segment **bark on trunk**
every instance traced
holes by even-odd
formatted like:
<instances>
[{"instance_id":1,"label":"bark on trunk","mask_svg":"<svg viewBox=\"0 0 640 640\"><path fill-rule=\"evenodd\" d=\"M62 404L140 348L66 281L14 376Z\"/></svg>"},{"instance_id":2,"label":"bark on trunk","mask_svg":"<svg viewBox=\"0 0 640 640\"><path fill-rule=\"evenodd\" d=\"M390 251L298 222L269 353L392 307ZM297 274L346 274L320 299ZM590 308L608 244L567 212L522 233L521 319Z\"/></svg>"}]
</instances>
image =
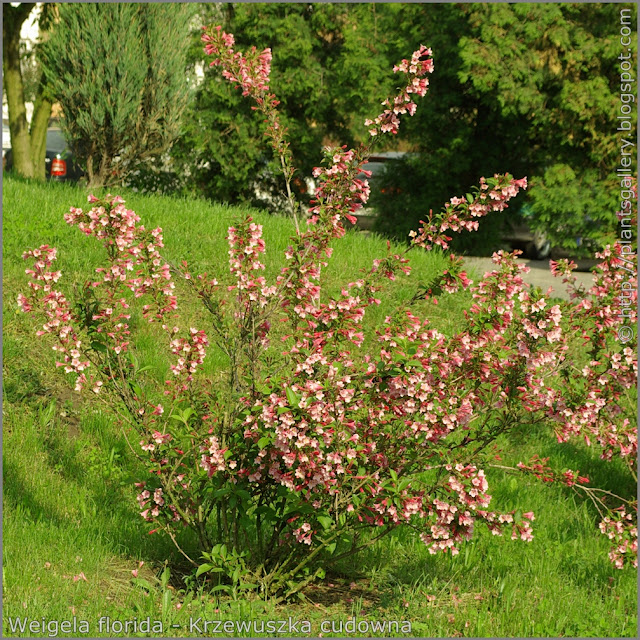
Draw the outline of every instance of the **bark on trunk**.
<instances>
[{"instance_id":1,"label":"bark on trunk","mask_svg":"<svg viewBox=\"0 0 640 640\"><path fill-rule=\"evenodd\" d=\"M108 173L107 171L108 167L108 162L106 162L104 157L98 162L96 162L97 159L93 152L87 158L87 188L92 189L99 189L106 186L106 180Z\"/></svg>"},{"instance_id":2,"label":"bark on trunk","mask_svg":"<svg viewBox=\"0 0 640 640\"><path fill-rule=\"evenodd\" d=\"M23 81L20 64L20 28L33 9L36 3L24 3L16 7L12 7L8 4L3 4L3 61L4 83L8 106L12 149L14 167L18 174L27 177L33 177L45 180L46 133L53 103L46 96L43 77L41 78L36 96L30 130L27 122Z\"/></svg>"},{"instance_id":3,"label":"bark on trunk","mask_svg":"<svg viewBox=\"0 0 640 640\"><path fill-rule=\"evenodd\" d=\"M25 3L13 8L8 4L3 4L3 65L4 85L7 98L12 149L14 167L19 174L25 177L33 177L33 165L31 155L31 148L26 113L23 82L20 64L20 53L19 49L21 24L25 21L35 4L31 3Z\"/></svg>"},{"instance_id":4,"label":"bark on trunk","mask_svg":"<svg viewBox=\"0 0 640 640\"><path fill-rule=\"evenodd\" d=\"M30 131L31 158L33 167L33 177L44 180L46 176L46 168L45 164L47 133L48 124L51 116L52 107L52 103L45 95L44 86L41 80L35 102Z\"/></svg>"}]
</instances>

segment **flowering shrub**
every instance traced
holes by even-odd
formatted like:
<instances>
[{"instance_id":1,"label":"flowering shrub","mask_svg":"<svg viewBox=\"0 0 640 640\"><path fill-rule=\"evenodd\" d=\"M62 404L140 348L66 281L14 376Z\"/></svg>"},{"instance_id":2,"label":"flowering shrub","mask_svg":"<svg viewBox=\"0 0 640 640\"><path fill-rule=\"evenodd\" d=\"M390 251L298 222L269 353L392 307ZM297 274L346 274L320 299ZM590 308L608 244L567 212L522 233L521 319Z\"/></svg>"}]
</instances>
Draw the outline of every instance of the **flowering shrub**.
<instances>
[{"instance_id":1,"label":"flowering shrub","mask_svg":"<svg viewBox=\"0 0 640 640\"><path fill-rule=\"evenodd\" d=\"M45 319L41 332L52 335L66 371L76 374L76 387L109 396L139 434L138 453L148 466L149 477L138 483L141 517L173 538L185 526L199 538L200 556L178 547L193 564L237 588L254 588L286 598L322 572L315 560L335 560L355 553L402 525L413 529L431 551L455 553L481 523L494 534L531 541L534 513L493 511L482 456L491 442L518 424L554 424L559 439L590 434L602 448L604 456L621 455L632 461L635 442L622 395L634 386L635 356L610 340L616 324L609 302L620 282L610 269L616 251L611 249L591 297L577 303L553 304L545 294L524 284L516 252L494 254L495 267L474 287L454 255L449 268L414 298L434 301L444 293L471 288L474 301L459 332L446 337L408 309L399 309L374 330L375 346L364 349L366 308L380 303L380 290L402 272L409 275L409 251L448 247L449 233L477 229L479 217L504 208L527 183L506 174L487 179L465 196L451 199L440 214L431 215L413 235L408 251L376 259L367 275L345 285L338 297L322 295L321 274L332 254L331 242L345 234L343 223L368 199L365 163L379 137L397 132L402 116L416 112L412 96L424 96L433 66L430 50L422 47L393 70L406 75L406 85L368 125L371 141L355 149L326 149L323 165L313 172L320 183L303 231L298 225L279 276L271 283L264 276L262 227L248 217L229 228L229 272L215 277L191 275L186 264L174 268L162 258L162 229L147 231L119 197L91 198L89 211L73 207L64 220L105 244L107 260L73 306L54 287L61 275L52 269L56 251L46 245L23 256L35 259L29 294L18 299L22 309ZM234 52L234 38L217 27L204 30L205 50L266 118L266 132L281 160L287 185L294 174L274 95L268 93L270 51ZM144 390L135 355L130 306L140 297L142 315L162 329L171 361L171 377L159 392L147 379ZM178 288L198 299L211 318L207 330L174 327ZM578 334L592 343L592 359L579 376L566 374L572 357L571 340ZM208 381L201 368L209 348L218 348L228 361L222 378ZM539 475L542 466L535 461L521 469ZM633 555L629 543L614 559ZM607 370L599 353L612 353Z\"/></svg>"}]
</instances>

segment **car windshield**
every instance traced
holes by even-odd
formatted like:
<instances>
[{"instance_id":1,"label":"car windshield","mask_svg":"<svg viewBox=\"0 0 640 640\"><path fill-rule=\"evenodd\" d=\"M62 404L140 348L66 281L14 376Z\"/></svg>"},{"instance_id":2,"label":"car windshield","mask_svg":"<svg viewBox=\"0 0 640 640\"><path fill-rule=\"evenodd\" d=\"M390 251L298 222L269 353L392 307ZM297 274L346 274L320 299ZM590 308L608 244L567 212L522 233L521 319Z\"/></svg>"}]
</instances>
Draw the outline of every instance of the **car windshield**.
<instances>
[{"instance_id":1,"label":"car windshield","mask_svg":"<svg viewBox=\"0 0 640 640\"><path fill-rule=\"evenodd\" d=\"M380 177L384 173L385 167L386 162L375 161L371 161L365 165L364 164L364 169L371 171L371 177L369 178L373 178Z\"/></svg>"},{"instance_id":2,"label":"car windshield","mask_svg":"<svg viewBox=\"0 0 640 640\"><path fill-rule=\"evenodd\" d=\"M60 152L64 151L67 147L67 144L62 134L61 130L57 129L47 129L47 151Z\"/></svg>"},{"instance_id":3,"label":"car windshield","mask_svg":"<svg viewBox=\"0 0 640 640\"><path fill-rule=\"evenodd\" d=\"M370 157L368 163L364 165L364 169L371 172L370 180L381 177L389 163L395 160L399 160L406 156L406 153L400 152L384 152L379 154L375 154ZM358 176L361 179L365 177L365 173Z\"/></svg>"}]
</instances>

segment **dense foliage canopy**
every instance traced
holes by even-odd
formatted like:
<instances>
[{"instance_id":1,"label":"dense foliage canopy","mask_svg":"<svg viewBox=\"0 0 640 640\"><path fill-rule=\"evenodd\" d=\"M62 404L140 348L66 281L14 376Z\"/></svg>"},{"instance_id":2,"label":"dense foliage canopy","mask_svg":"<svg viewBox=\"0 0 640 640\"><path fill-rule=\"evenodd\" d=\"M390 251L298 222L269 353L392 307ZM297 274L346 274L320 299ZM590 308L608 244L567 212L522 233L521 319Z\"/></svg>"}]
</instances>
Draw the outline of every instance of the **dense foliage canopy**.
<instances>
[{"instance_id":1,"label":"dense foliage canopy","mask_svg":"<svg viewBox=\"0 0 640 640\"><path fill-rule=\"evenodd\" d=\"M509 170L530 177L529 225L546 233L555 244L575 247L575 238L590 238L600 244L615 232L615 185L611 180L619 144L616 119L619 98L620 6L600 4L469 4L229 4L201 8L203 23L213 18L238 35L237 49L244 50L253 42L273 50L272 87L281 100L281 112L289 131L299 179L309 175L320 146L338 140L351 144L367 136L361 121L376 110L376 97L392 90L395 80L387 70L401 58L405 50L424 43L434 50L435 69L431 84L431 97L416 117L385 149L419 152L388 172L388 180L396 186L378 198L378 230L400 238L452 193L459 193L481 176ZM245 118L251 111L237 92L207 71L192 103L175 157L189 175L187 188L218 200L241 201L255 198L255 191L246 186L260 177L276 191L282 187L274 176L271 156L257 149L262 127L259 117ZM489 225L485 224L472 242L488 251L497 248L500 230L509 220L498 213ZM194 33L193 60L199 59L199 33ZM459 249L468 248L469 239L457 241Z\"/></svg>"},{"instance_id":2,"label":"dense foliage canopy","mask_svg":"<svg viewBox=\"0 0 640 640\"><path fill-rule=\"evenodd\" d=\"M99 186L122 181L142 160L161 155L178 135L180 117L188 101L188 92L185 86L186 51L192 10L189 5L137 4L71 4L61 4L59 22L43 49L44 71L64 115L61 124L78 159L85 166L90 184Z\"/></svg>"}]
</instances>

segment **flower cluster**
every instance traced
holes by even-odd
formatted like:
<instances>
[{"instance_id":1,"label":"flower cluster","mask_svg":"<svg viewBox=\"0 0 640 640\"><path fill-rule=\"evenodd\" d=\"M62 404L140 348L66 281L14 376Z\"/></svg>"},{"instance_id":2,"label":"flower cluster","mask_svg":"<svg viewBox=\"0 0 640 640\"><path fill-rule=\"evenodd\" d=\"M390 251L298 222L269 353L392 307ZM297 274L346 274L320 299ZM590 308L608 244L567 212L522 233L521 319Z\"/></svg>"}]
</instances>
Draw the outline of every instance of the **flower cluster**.
<instances>
[{"instance_id":1,"label":"flower cluster","mask_svg":"<svg viewBox=\"0 0 640 640\"><path fill-rule=\"evenodd\" d=\"M328 167L315 167L312 175L320 180L315 193L317 204L310 209L311 219L311 224L316 224L322 215L330 225L335 237L339 237L344 233L340 223L342 216L355 224L356 218L352 215L367 202L370 194L370 188L367 180L357 177L361 175L370 176L370 172L361 168L366 162L362 155L353 150L347 150L344 146L340 149L327 148L325 151Z\"/></svg>"},{"instance_id":2,"label":"flower cluster","mask_svg":"<svg viewBox=\"0 0 640 640\"><path fill-rule=\"evenodd\" d=\"M211 435L206 443L201 446L200 450L202 454L200 463L210 476L217 472L227 470L227 463L225 459L225 454L229 449L221 449L217 437ZM235 468L236 463L229 461L229 468Z\"/></svg>"},{"instance_id":3,"label":"flower cluster","mask_svg":"<svg viewBox=\"0 0 640 640\"><path fill-rule=\"evenodd\" d=\"M120 292L120 284L131 291L137 299L148 294L156 303L143 306L143 313L149 321L162 320L167 313L176 309L177 305L169 265L162 257L159 250L164 247L162 231L159 227L149 232L143 225L136 225L141 219L131 210L125 208L123 199L119 196L107 195L103 201L89 195L88 201L94 206L88 211L72 207L69 213L64 216L67 224L76 225L86 234L101 239L108 252L110 262L109 266L96 269L96 273L102 275L102 281L92 283L93 288L106 284L107 296L112 298ZM124 300L117 301L124 306Z\"/></svg>"},{"instance_id":4,"label":"flower cluster","mask_svg":"<svg viewBox=\"0 0 640 640\"><path fill-rule=\"evenodd\" d=\"M236 227L229 227L228 231L229 255L229 267L231 272L236 278L237 284L232 286L236 286L240 296L248 302L257 302L260 308L265 307L270 299L276 292L276 287L267 285L264 276L256 276L255 273L265 269L264 265L260 260L260 256L265 250L265 244L262 238L262 226L256 223L249 217Z\"/></svg>"},{"instance_id":5,"label":"flower cluster","mask_svg":"<svg viewBox=\"0 0 640 640\"><path fill-rule=\"evenodd\" d=\"M617 331L625 320L620 313L619 300L630 277L635 277L635 266L629 272L629 265L621 257L621 245L613 245L597 255L602 261L596 269L593 286L588 291L572 287L573 303L565 312L568 329L579 343L586 357L575 365L581 375L566 380L569 389L557 390L556 435L561 442L580 436L588 445L594 439L602 449L602 457L608 459L617 454L634 466L637 453L637 431L633 406L625 404L625 396L637 386L637 355L634 349L620 344L617 339ZM572 284L574 279L571 273L574 265L556 262L553 266L555 273L562 276ZM636 323L636 290L630 293L634 300L628 320Z\"/></svg>"},{"instance_id":6,"label":"flower cluster","mask_svg":"<svg viewBox=\"0 0 640 640\"><path fill-rule=\"evenodd\" d=\"M434 68L431 49L422 45L412 55L410 60L405 59L398 65L394 66L393 71L403 73L408 76L408 83L399 94L392 99L388 98L382 104L386 109L373 120L366 119L365 126L370 127L369 132L372 137L385 133L397 134L400 123L398 116L408 113L412 117L418 107L411 96L425 97L428 89L429 81L426 75L432 73Z\"/></svg>"},{"instance_id":7,"label":"flower cluster","mask_svg":"<svg viewBox=\"0 0 640 640\"><path fill-rule=\"evenodd\" d=\"M191 328L187 338L176 338L170 342L170 347L171 353L178 356L177 364L171 365L171 369L175 377L184 376L186 382L191 381L198 366L203 363L206 355L206 348L209 344L208 339L204 331Z\"/></svg>"},{"instance_id":8,"label":"flower cluster","mask_svg":"<svg viewBox=\"0 0 640 640\"><path fill-rule=\"evenodd\" d=\"M311 545L313 532L309 523L305 522L297 529L293 532L297 542L302 544Z\"/></svg>"},{"instance_id":9,"label":"flower cluster","mask_svg":"<svg viewBox=\"0 0 640 640\"><path fill-rule=\"evenodd\" d=\"M266 134L271 141L272 148L279 155L285 179L290 185L294 172L289 145L286 137L287 129L282 124L276 108L279 103L274 94L268 92L272 57L269 47L260 52L253 46L246 54L234 51L235 40L233 35L225 33L220 25L203 28L202 40L205 44L204 50L207 55L216 56L209 66L220 66L224 78L241 89L243 95L251 97L257 105L256 108L266 117Z\"/></svg>"},{"instance_id":10,"label":"flower cluster","mask_svg":"<svg viewBox=\"0 0 640 640\"><path fill-rule=\"evenodd\" d=\"M202 37L202 41L205 42L205 54L216 56L209 66L223 66L222 76L231 82L239 85L242 89L244 97L253 94L261 94L268 91L272 56L269 47L258 54L256 47L252 47L248 53L236 52L232 49L235 42L233 35L225 33L219 25L212 29L203 28L205 32Z\"/></svg>"},{"instance_id":11,"label":"flower cluster","mask_svg":"<svg viewBox=\"0 0 640 640\"><path fill-rule=\"evenodd\" d=\"M478 219L493 211L503 211L507 206L508 201L517 195L520 189L527 189L527 178L515 179L509 174L501 175L497 174L491 179L480 178L480 187L475 189L475 194L468 194L464 197L454 197L446 204L443 212L435 215L431 212L428 221L421 221L422 227L417 231L410 232L410 236L414 245L430 250L436 245L440 246L444 249L448 249L451 238L444 233L448 231L460 232L464 230L471 231L477 230L479 224Z\"/></svg>"},{"instance_id":12,"label":"flower cluster","mask_svg":"<svg viewBox=\"0 0 640 640\"><path fill-rule=\"evenodd\" d=\"M609 554L609 558L616 568L622 569L626 562L637 568L638 564L637 559L637 507L634 514L627 512L623 506L613 512L610 517L605 517L599 525L601 533L607 536L614 544Z\"/></svg>"},{"instance_id":13,"label":"flower cluster","mask_svg":"<svg viewBox=\"0 0 640 640\"><path fill-rule=\"evenodd\" d=\"M33 268L24 270L31 279L29 283L30 295L18 294L18 304L23 312L38 312L44 322L36 333L37 335L54 334L56 341L52 348L60 354L62 361L55 364L63 368L66 373L77 373L76 390L80 390L88 380L83 372L91 364L82 351L82 342L74 325L75 319L72 309L65 296L59 291L53 288L61 276L61 272L51 270L58 251L48 245L43 245L36 249L27 251L22 255L23 259L34 259ZM93 390L99 392L101 383L94 383Z\"/></svg>"},{"instance_id":14,"label":"flower cluster","mask_svg":"<svg viewBox=\"0 0 640 640\"><path fill-rule=\"evenodd\" d=\"M180 522L180 516L175 506L166 504L162 488L157 488L151 493L148 489L144 489L141 493L137 495L137 501L141 510L141 515L147 522L153 522L163 514L169 514L170 521L176 522ZM141 487L144 487L144 483L139 483Z\"/></svg>"}]
</instances>

